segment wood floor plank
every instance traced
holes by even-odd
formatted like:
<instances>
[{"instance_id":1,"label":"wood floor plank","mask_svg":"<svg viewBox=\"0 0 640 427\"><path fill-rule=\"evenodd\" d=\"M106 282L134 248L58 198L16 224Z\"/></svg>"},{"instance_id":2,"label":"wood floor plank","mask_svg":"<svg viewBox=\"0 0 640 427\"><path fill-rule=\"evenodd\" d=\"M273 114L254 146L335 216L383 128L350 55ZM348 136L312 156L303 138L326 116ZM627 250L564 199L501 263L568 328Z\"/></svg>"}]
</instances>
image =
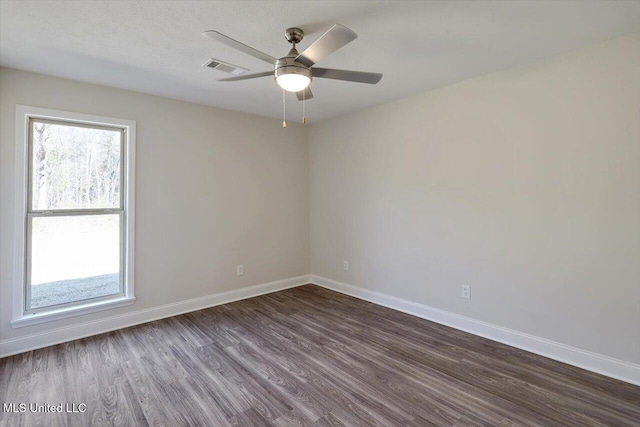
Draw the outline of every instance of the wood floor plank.
<instances>
[{"instance_id":1,"label":"wood floor plank","mask_svg":"<svg viewBox=\"0 0 640 427\"><path fill-rule=\"evenodd\" d=\"M508 426L513 425L640 426L640 387L625 383L438 324L311 285L307 285L0 359L0 400L4 403L86 403L86 413L41 414L0 412L0 426L105 426L354 426Z\"/></svg>"},{"instance_id":2,"label":"wood floor plank","mask_svg":"<svg viewBox=\"0 0 640 427\"><path fill-rule=\"evenodd\" d=\"M87 339L83 339L64 344L59 347L65 360L62 369L64 379L65 393L58 400L64 399L68 402L73 403L82 403L86 404L86 412L69 417L70 424L80 426L106 424L105 414L101 399L99 384L87 351Z\"/></svg>"},{"instance_id":3,"label":"wood floor plank","mask_svg":"<svg viewBox=\"0 0 640 427\"><path fill-rule=\"evenodd\" d=\"M29 402L29 398L31 390L32 361L34 356L34 352L29 352L2 359L0 359L0 373L2 373L0 380L1 389L0 390L0 401L3 403L11 403L16 404L25 402ZM13 421L17 425L24 425L26 417L25 414L16 414L8 412L0 412L0 420L4 423L8 424Z\"/></svg>"},{"instance_id":4,"label":"wood floor plank","mask_svg":"<svg viewBox=\"0 0 640 427\"><path fill-rule=\"evenodd\" d=\"M62 372L55 369L49 370L40 370L36 371L31 375L30 386L31 391L30 398L34 403L56 405L61 393L64 389ZM64 426L68 424L67 418L69 414L65 413L37 412L29 416L27 425L32 426L49 426L53 427L58 426Z\"/></svg>"},{"instance_id":5,"label":"wood floor plank","mask_svg":"<svg viewBox=\"0 0 640 427\"><path fill-rule=\"evenodd\" d=\"M347 424L342 423L332 412L319 419L314 425L314 426L319 427L342 427L346 425Z\"/></svg>"},{"instance_id":6,"label":"wood floor plank","mask_svg":"<svg viewBox=\"0 0 640 427\"><path fill-rule=\"evenodd\" d=\"M148 424L152 426L163 426L170 427L178 424L176 419L172 414L172 408L163 406L160 400L153 385L146 377L139 367L137 358L134 360L128 360L123 362L125 374L132 386L135 397L139 403Z\"/></svg>"},{"instance_id":7,"label":"wood floor plank","mask_svg":"<svg viewBox=\"0 0 640 427\"><path fill-rule=\"evenodd\" d=\"M231 418L231 425L241 427L269 427L274 425L262 417L259 412L252 408L246 410L237 414Z\"/></svg>"}]
</instances>

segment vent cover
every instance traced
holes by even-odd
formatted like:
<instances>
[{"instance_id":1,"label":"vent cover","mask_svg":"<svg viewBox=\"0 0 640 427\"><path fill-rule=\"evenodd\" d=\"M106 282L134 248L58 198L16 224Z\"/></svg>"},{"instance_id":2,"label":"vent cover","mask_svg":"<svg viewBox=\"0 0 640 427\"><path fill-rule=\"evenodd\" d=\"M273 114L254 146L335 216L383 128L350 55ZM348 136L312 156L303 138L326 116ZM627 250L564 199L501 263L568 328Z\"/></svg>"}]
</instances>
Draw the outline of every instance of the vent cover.
<instances>
[{"instance_id":1,"label":"vent cover","mask_svg":"<svg viewBox=\"0 0 640 427\"><path fill-rule=\"evenodd\" d=\"M240 75L245 73L249 71L248 69L237 66L232 64L226 63L217 59L211 58L202 65L206 67L224 72L235 75Z\"/></svg>"}]
</instances>

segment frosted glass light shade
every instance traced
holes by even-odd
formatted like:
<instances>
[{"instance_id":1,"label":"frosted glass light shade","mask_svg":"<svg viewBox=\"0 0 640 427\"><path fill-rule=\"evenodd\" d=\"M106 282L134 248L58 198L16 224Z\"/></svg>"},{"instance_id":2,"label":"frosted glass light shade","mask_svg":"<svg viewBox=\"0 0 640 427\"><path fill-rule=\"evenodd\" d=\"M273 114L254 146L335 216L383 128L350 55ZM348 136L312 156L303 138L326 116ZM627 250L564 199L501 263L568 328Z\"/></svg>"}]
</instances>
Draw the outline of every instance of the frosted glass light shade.
<instances>
[{"instance_id":1,"label":"frosted glass light shade","mask_svg":"<svg viewBox=\"0 0 640 427\"><path fill-rule=\"evenodd\" d=\"M280 87L287 91L292 92L298 92L308 87L311 81L310 77L300 74L283 74L275 78Z\"/></svg>"}]
</instances>

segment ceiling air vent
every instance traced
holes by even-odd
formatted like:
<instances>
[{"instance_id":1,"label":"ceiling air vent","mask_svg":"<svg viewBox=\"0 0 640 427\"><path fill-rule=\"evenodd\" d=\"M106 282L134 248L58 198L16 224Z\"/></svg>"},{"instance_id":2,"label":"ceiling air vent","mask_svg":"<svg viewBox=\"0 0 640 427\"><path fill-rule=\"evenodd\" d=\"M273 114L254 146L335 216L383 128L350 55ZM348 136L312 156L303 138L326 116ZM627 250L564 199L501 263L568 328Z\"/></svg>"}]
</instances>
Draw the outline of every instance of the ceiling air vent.
<instances>
[{"instance_id":1,"label":"ceiling air vent","mask_svg":"<svg viewBox=\"0 0 640 427\"><path fill-rule=\"evenodd\" d=\"M211 58L202 65L206 67L224 72L235 75L243 74L249 71L248 69L244 68L215 59Z\"/></svg>"}]
</instances>

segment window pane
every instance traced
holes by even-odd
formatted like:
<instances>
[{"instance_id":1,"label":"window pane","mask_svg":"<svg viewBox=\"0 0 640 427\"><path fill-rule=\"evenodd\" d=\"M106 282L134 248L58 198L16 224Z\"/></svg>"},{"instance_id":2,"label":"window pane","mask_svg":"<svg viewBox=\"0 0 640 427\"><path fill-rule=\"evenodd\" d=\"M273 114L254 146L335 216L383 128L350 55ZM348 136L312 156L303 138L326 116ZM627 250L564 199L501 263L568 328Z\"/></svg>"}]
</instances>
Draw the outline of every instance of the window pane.
<instances>
[{"instance_id":1,"label":"window pane","mask_svg":"<svg viewBox=\"0 0 640 427\"><path fill-rule=\"evenodd\" d=\"M98 215L33 217L31 233L31 309L66 303L120 293L120 214Z\"/></svg>"},{"instance_id":2,"label":"window pane","mask_svg":"<svg viewBox=\"0 0 640 427\"><path fill-rule=\"evenodd\" d=\"M120 208L121 174L121 131L87 128L68 125L45 123L34 121L32 125L32 182L31 205L33 210L78 209L95 208Z\"/></svg>"}]
</instances>

